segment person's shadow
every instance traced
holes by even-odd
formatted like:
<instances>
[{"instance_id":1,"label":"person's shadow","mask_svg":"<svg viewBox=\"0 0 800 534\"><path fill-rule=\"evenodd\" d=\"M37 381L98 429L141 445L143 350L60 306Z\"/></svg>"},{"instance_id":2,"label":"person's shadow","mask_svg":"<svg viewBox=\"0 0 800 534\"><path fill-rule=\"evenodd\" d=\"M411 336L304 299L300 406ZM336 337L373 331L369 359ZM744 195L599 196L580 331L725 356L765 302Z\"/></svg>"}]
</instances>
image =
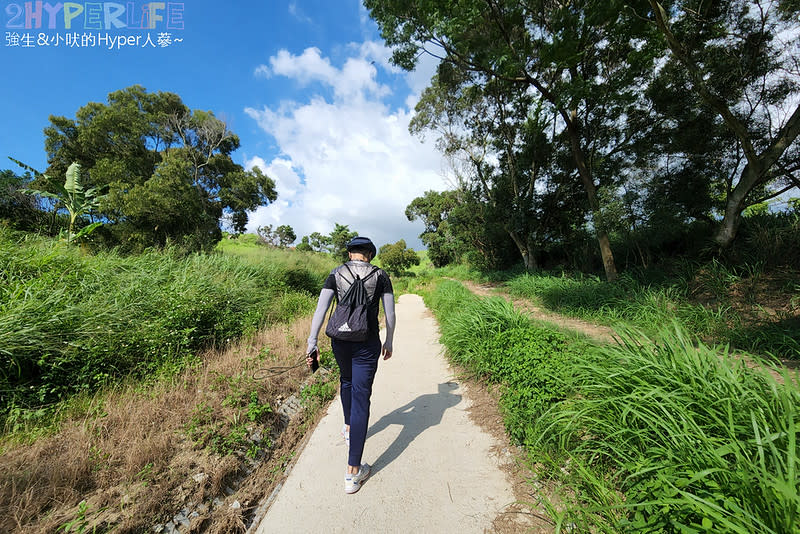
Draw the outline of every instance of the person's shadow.
<instances>
[{"instance_id":1,"label":"person's shadow","mask_svg":"<svg viewBox=\"0 0 800 534\"><path fill-rule=\"evenodd\" d=\"M412 401L384 416L370 427L367 437L373 436L391 425L402 425L402 430L398 436L374 462L372 472L376 473L400 456L413 440L427 429L440 423L446 410L455 406L461 401L462 397L451 392L459 387L456 382L438 383L438 393L421 395Z\"/></svg>"}]
</instances>

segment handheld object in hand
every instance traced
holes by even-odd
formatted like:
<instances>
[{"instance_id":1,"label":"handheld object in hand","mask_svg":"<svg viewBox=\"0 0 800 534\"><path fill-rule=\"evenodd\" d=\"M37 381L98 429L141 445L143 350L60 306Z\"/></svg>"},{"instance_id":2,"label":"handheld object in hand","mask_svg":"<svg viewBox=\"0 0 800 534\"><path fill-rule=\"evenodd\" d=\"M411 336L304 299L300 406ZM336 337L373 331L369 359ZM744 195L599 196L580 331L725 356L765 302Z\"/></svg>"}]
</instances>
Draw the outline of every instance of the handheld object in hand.
<instances>
[{"instance_id":1,"label":"handheld object in hand","mask_svg":"<svg viewBox=\"0 0 800 534\"><path fill-rule=\"evenodd\" d=\"M311 365L311 369L312 373L317 371L319 367L319 354L318 349L314 349L314 351L310 353L309 354L309 355L312 359Z\"/></svg>"}]
</instances>

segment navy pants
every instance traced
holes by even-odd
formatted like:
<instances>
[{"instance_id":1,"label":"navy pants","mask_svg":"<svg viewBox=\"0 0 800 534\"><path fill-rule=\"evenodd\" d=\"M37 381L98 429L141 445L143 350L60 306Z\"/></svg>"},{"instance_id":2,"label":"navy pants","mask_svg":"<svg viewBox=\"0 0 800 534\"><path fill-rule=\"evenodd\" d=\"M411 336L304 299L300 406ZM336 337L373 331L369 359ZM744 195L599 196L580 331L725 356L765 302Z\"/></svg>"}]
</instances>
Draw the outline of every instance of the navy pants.
<instances>
[{"instance_id":1,"label":"navy pants","mask_svg":"<svg viewBox=\"0 0 800 534\"><path fill-rule=\"evenodd\" d=\"M332 340L332 347L340 372L340 394L343 410L345 424L350 426L350 444L348 460L348 466L360 466L369 423L370 401L373 383L378 364L381 348L381 342L379 337L374 337L362 342L353 342Z\"/></svg>"}]
</instances>

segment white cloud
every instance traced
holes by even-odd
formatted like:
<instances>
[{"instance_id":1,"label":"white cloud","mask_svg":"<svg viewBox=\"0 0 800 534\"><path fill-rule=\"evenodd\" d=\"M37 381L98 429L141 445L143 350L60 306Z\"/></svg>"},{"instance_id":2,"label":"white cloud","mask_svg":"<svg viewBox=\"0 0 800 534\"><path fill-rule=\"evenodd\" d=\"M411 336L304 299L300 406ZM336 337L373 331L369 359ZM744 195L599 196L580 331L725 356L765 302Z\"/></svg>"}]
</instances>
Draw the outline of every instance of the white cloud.
<instances>
[{"instance_id":1,"label":"white cloud","mask_svg":"<svg viewBox=\"0 0 800 534\"><path fill-rule=\"evenodd\" d=\"M288 12L294 17L298 20L305 23L313 23L312 19L308 16L298 7L296 2L293 1L288 4Z\"/></svg>"},{"instance_id":2,"label":"white cloud","mask_svg":"<svg viewBox=\"0 0 800 534\"><path fill-rule=\"evenodd\" d=\"M444 190L442 159L431 142L424 143L407 132L411 113L408 109L391 110L384 100L389 94L389 88L378 83L376 66L389 73L388 50L369 41L351 48L352 55L338 68L316 48L309 48L297 56L283 49L269 60L272 76L285 76L304 86L316 82L333 89L332 97L313 96L302 102L283 102L280 106L245 110L278 145L280 153L268 162L262 157L250 158L247 167L258 166L277 181L279 201L251 214L250 230L264 224L291 224L299 237L315 231L329 234L335 223L345 224L363 234L372 237L378 246L404 238L410 245L420 246L417 236L422 230L420 223L409 223L404 214L405 207L416 197L429 189Z\"/></svg>"},{"instance_id":3,"label":"white cloud","mask_svg":"<svg viewBox=\"0 0 800 534\"><path fill-rule=\"evenodd\" d=\"M354 98L365 92L380 96L388 94L388 88L380 85L375 80L377 72L373 61L367 61L366 54L372 52L368 49L357 58L348 58L342 68L338 69L331 65L330 60L321 56L321 51L314 47L309 47L299 55L292 54L286 50L279 51L277 55L269 59L270 65L259 65L255 70L256 74L268 77L272 75L282 76L292 79L304 87L316 82L332 88L336 96L340 98Z\"/></svg>"},{"instance_id":4,"label":"white cloud","mask_svg":"<svg viewBox=\"0 0 800 534\"><path fill-rule=\"evenodd\" d=\"M262 64L262 65L257 66L254 70L254 72L255 76L259 77L270 78L272 74L271 71L268 66Z\"/></svg>"}]
</instances>

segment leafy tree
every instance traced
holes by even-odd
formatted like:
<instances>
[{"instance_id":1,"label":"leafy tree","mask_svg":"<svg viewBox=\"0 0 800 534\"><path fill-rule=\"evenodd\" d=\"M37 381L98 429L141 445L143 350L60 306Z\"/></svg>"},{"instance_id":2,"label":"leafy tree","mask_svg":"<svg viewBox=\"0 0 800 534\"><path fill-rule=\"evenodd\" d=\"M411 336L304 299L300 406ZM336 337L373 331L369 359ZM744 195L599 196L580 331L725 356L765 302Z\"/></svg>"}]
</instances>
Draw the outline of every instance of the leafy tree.
<instances>
[{"instance_id":1,"label":"leafy tree","mask_svg":"<svg viewBox=\"0 0 800 534\"><path fill-rule=\"evenodd\" d=\"M330 241L330 252L332 256L338 260L343 262L348 260L348 253L346 249L346 246L349 241L358 236L357 232L349 230L348 225L342 225L335 222L335 226L329 237Z\"/></svg>"},{"instance_id":2,"label":"leafy tree","mask_svg":"<svg viewBox=\"0 0 800 534\"><path fill-rule=\"evenodd\" d=\"M264 226L259 226L256 230L256 232L259 237L259 243L270 246L278 246L278 239L277 232L273 230L272 225L268 225Z\"/></svg>"},{"instance_id":3,"label":"leafy tree","mask_svg":"<svg viewBox=\"0 0 800 534\"><path fill-rule=\"evenodd\" d=\"M48 225L48 217L41 204L35 197L24 192L29 188L32 178L30 173L21 176L10 170L2 170L0 174L0 218L4 223L21 230L45 230Z\"/></svg>"},{"instance_id":4,"label":"leafy tree","mask_svg":"<svg viewBox=\"0 0 800 534\"><path fill-rule=\"evenodd\" d=\"M460 87L482 90L497 82L518 87L517 91L502 94L507 96L536 94L552 117L553 137L561 136L572 154L572 167L586 194L591 217L588 224L595 231L608 280L616 279L616 269L607 230L602 223L601 189L614 189L629 148L647 133L640 88L643 80L651 73L655 54L648 36L653 31L620 0L583 0L576 2L487 2L480 0L441 3L401 0L365 0L365 5L379 25L388 44L394 48L393 63L412 70L419 55L426 52L441 58L439 77L452 68L461 72ZM506 178L510 178L511 163L507 161ZM504 135L500 127L498 140Z\"/></svg>"},{"instance_id":5,"label":"leafy tree","mask_svg":"<svg viewBox=\"0 0 800 534\"><path fill-rule=\"evenodd\" d=\"M278 244L282 249L287 247L296 240L296 235L293 229L290 225L282 225L277 227L276 231L275 231L278 242Z\"/></svg>"},{"instance_id":6,"label":"leafy tree","mask_svg":"<svg viewBox=\"0 0 800 534\"><path fill-rule=\"evenodd\" d=\"M417 253L412 249L406 248L406 242L402 239L393 244L387 244L381 247L379 252L381 263L387 272L397 275L401 274L413 265L419 265L420 259Z\"/></svg>"},{"instance_id":7,"label":"leafy tree","mask_svg":"<svg viewBox=\"0 0 800 534\"><path fill-rule=\"evenodd\" d=\"M313 250L320 252L329 252L331 244L331 240L329 236L322 235L318 232L312 232L309 237L310 241L310 245Z\"/></svg>"},{"instance_id":8,"label":"leafy tree","mask_svg":"<svg viewBox=\"0 0 800 534\"><path fill-rule=\"evenodd\" d=\"M419 237L427 248L429 257L434 266L439 267L459 261L461 257L467 248L461 237L455 234L455 230L449 218L452 211L456 209L459 203L457 191L446 191L442 192L426 191L423 196L415 198L406 208L405 214L409 221L420 219L424 225L424 230Z\"/></svg>"},{"instance_id":9,"label":"leafy tree","mask_svg":"<svg viewBox=\"0 0 800 534\"><path fill-rule=\"evenodd\" d=\"M800 149L795 141L800 133L800 106L797 102L798 84L797 58L793 48L781 42L780 36L797 32L796 2L786 0L768 3L739 0L698 4L687 0L662 1L648 0L650 18L667 42L671 55L660 77L660 88L679 94L681 106L701 107L710 114L704 122L706 132L724 130L727 135L718 134L718 150L706 152L689 151L688 155L694 154L706 158L709 166L718 170L711 175L720 177L715 185L722 200L722 218L713 238L722 247L728 247L733 240L745 209L800 186L800 180L795 174L800 168Z\"/></svg>"},{"instance_id":10,"label":"leafy tree","mask_svg":"<svg viewBox=\"0 0 800 534\"><path fill-rule=\"evenodd\" d=\"M45 133L50 175L62 175L73 160L81 165L85 186L107 189L109 194L99 205L98 216L107 223L113 244L123 244L129 248L164 245L168 242L179 243L191 249L209 249L222 237L218 222L226 213L236 233L244 232L247 221L247 212L277 199L274 182L257 168L247 171L232 161L231 155L239 146L239 139L211 112L189 110L176 94L163 92L151 94L137 85L109 94L107 103L90 103L78 109L75 119L52 116Z\"/></svg>"},{"instance_id":11,"label":"leafy tree","mask_svg":"<svg viewBox=\"0 0 800 534\"><path fill-rule=\"evenodd\" d=\"M311 245L309 241L309 236L303 236L301 240L301 243L296 246L296 250L301 251L305 251L309 252L314 250Z\"/></svg>"}]
</instances>

